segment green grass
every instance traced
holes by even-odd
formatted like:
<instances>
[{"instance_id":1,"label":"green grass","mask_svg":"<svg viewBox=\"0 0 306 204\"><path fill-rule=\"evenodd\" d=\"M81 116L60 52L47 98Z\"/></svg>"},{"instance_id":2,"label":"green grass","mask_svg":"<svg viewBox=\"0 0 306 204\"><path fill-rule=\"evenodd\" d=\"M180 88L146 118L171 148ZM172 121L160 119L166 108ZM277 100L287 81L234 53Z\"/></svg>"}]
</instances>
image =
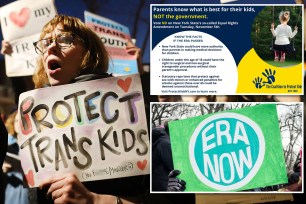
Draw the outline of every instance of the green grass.
<instances>
[{"instance_id":1,"label":"green grass","mask_svg":"<svg viewBox=\"0 0 306 204\"><path fill-rule=\"evenodd\" d=\"M272 60L270 61L264 61L267 63L273 66L280 67L290 67L301 63L301 61L297 61L289 60L287 62L287 60L284 62L276 62Z\"/></svg>"}]
</instances>

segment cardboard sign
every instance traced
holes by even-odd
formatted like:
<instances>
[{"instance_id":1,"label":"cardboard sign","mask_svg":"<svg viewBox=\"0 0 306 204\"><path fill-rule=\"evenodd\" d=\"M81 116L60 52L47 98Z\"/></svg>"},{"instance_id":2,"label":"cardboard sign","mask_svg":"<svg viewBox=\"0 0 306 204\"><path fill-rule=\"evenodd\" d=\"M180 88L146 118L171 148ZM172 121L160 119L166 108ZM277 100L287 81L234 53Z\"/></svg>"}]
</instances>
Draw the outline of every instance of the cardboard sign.
<instances>
[{"instance_id":1,"label":"cardboard sign","mask_svg":"<svg viewBox=\"0 0 306 204\"><path fill-rule=\"evenodd\" d=\"M130 33L128 28L116 22L89 12L85 11L84 13L86 25L92 29L101 39L105 46L111 58L108 71L109 73L113 73L115 75L122 75L133 74L138 73L137 56L128 54L126 50L128 40L131 41Z\"/></svg>"},{"instance_id":2,"label":"cardboard sign","mask_svg":"<svg viewBox=\"0 0 306 204\"><path fill-rule=\"evenodd\" d=\"M267 104L249 107L236 110L228 111L191 118L183 120L170 122L170 136L173 155L174 167L182 171L180 177L188 182L186 191L200 192L217 191L238 191L279 184L287 182L287 178L277 114L275 104Z\"/></svg>"},{"instance_id":3,"label":"cardboard sign","mask_svg":"<svg viewBox=\"0 0 306 204\"><path fill-rule=\"evenodd\" d=\"M18 140L20 148L20 155L23 169L30 187L37 186L50 175L61 174L65 172L74 172L81 181L99 180L140 175L149 173L149 142L141 84L139 75L130 75L122 77L102 79L34 90L21 94L19 100L19 111L20 133Z\"/></svg>"}]
</instances>

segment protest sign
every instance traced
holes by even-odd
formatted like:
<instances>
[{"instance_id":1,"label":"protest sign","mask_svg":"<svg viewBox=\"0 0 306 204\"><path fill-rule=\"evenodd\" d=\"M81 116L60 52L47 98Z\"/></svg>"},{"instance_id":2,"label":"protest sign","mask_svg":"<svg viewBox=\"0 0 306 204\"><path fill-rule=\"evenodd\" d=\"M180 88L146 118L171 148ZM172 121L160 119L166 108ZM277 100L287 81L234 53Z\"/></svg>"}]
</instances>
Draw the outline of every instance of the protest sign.
<instances>
[{"instance_id":1,"label":"protest sign","mask_svg":"<svg viewBox=\"0 0 306 204\"><path fill-rule=\"evenodd\" d=\"M56 12L55 6L53 0L43 0L33 3L33 0L23 0L21 1L16 1L9 4L5 6L1 7L0 13L1 17L1 24L3 36L5 40L9 41L14 40L18 38L34 34L39 33L44 25L55 16Z\"/></svg>"},{"instance_id":2,"label":"protest sign","mask_svg":"<svg viewBox=\"0 0 306 204\"><path fill-rule=\"evenodd\" d=\"M265 104L207 115L171 122L169 123L171 144L174 164L174 168L182 171L180 178L184 179L188 183L186 191L199 192L222 191L239 191L279 184L287 183L286 170L276 108L276 104Z\"/></svg>"},{"instance_id":3,"label":"protest sign","mask_svg":"<svg viewBox=\"0 0 306 204\"><path fill-rule=\"evenodd\" d=\"M18 140L20 148L20 157L27 181L31 187L37 186L50 175L58 175L67 172L74 172L81 181L87 181L126 177L145 174L149 174L149 141L140 79L138 75L127 75L120 77L115 77L34 90L21 94L19 100L19 112L20 134Z\"/></svg>"},{"instance_id":4,"label":"protest sign","mask_svg":"<svg viewBox=\"0 0 306 204\"><path fill-rule=\"evenodd\" d=\"M299 95L303 94L303 55L304 49L302 45L303 21L302 15L303 5L293 5L232 5L226 4L218 5L181 5L151 4L151 55L150 60L151 68L151 94L156 95L212 95L267 94ZM275 27L280 24L278 15L283 10L290 10L289 28L293 32L297 25L297 35L290 35L284 37L288 42L288 47L292 46L294 51L286 51L285 58L281 58L279 53L279 60L275 60L276 53L281 52L274 47L275 38L271 31L271 23L275 22ZM292 38L291 43L288 38Z\"/></svg>"},{"instance_id":5,"label":"protest sign","mask_svg":"<svg viewBox=\"0 0 306 204\"><path fill-rule=\"evenodd\" d=\"M130 33L128 28L116 22L89 12L85 11L84 13L86 25L90 27L101 39L105 46L111 58L109 65L108 72L116 75L120 75L133 74L138 73L137 56L135 55L128 54L126 50L127 43L131 41Z\"/></svg>"},{"instance_id":6,"label":"protest sign","mask_svg":"<svg viewBox=\"0 0 306 204\"><path fill-rule=\"evenodd\" d=\"M4 40L8 41L12 45L13 53L10 55L5 55L6 67L6 72L7 76L11 77L18 76L24 76L33 75L36 64L36 59L37 55L34 48L33 43L39 39L39 35L44 25L50 20L54 17L57 12L53 0L44 0L37 2L33 3L33 0L22 0L13 2L5 6L1 7L0 11L1 23L1 27L3 35Z\"/></svg>"},{"instance_id":7,"label":"protest sign","mask_svg":"<svg viewBox=\"0 0 306 204\"><path fill-rule=\"evenodd\" d=\"M12 46L13 52L11 55L5 55L6 69L6 75L9 77L24 76L33 75L34 72L36 67L37 56L38 56L34 49L33 42L37 41L39 38L39 34L34 34L36 35L33 35L17 39L10 42L11 46Z\"/></svg>"}]
</instances>

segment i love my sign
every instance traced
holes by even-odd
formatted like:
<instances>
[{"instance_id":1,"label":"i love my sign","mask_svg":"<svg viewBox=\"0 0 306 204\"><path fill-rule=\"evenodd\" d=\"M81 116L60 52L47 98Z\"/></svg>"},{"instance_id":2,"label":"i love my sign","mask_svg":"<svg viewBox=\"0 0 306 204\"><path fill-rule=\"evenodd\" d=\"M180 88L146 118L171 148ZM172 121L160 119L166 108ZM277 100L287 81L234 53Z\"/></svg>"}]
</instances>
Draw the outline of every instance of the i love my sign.
<instances>
[{"instance_id":1,"label":"i love my sign","mask_svg":"<svg viewBox=\"0 0 306 204\"><path fill-rule=\"evenodd\" d=\"M9 41L17 39L21 37L35 34L40 32L45 24L54 17L57 12L55 8L54 1L52 0L42 0L38 1L28 0L24 0L20 1L16 1L6 5L6 6L1 7L0 11L1 15L1 24L3 36L5 40Z\"/></svg>"}]
</instances>

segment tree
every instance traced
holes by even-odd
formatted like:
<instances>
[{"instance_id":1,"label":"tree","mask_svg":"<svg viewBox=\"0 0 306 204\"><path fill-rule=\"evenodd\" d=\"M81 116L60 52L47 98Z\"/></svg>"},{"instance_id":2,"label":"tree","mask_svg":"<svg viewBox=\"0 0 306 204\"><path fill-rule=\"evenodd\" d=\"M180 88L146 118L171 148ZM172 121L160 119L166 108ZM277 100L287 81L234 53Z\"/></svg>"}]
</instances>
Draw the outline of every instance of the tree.
<instances>
[{"instance_id":1,"label":"tree","mask_svg":"<svg viewBox=\"0 0 306 204\"><path fill-rule=\"evenodd\" d=\"M176 119L180 119L192 117L198 115L199 110L199 106L197 105L188 104L184 103L156 103L152 105L152 115L151 119L152 125L153 128L160 125L163 125L164 121L169 120Z\"/></svg>"},{"instance_id":2,"label":"tree","mask_svg":"<svg viewBox=\"0 0 306 204\"><path fill-rule=\"evenodd\" d=\"M299 153L299 150L302 146L302 115L301 104L294 104L290 105L284 104L279 104L277 109L281 109L280 108L284 110L279 119L280 129L283 141L287 141L283 144L284 151L285 161L287 165L287 170L293 169L292 168L297 157Z\"/></svg>"},{"instance_id":3,"label":"tree","mask_svg":"<svg viewBox=\"0 0 306 204\"><path fill-rule=\"evenodd\" d=\"M213 103L211 104L200 104L200 108L201 112L202 115L209 114L215 112L223 111L224 109L225 104L221 104Z\"/></svg>"},{"instance_id":4,"label":"tree","mask_svg":"<svg viewBox=\"0 0 306 204\"><path fill-rule=\"evenodd\" d=\"M152 106L152 116L151 120L153 128L157 126L162 125L165 120L177 119L181 119L193 117L201 115L204 115L222 111L227 110L235 109L244 107L252 105L249 103L232 103L228 105L227 105L223 103L209 103L201 104L203 103L198 104L186 103L154 103Z\"/></svg>"}]
</instances>

